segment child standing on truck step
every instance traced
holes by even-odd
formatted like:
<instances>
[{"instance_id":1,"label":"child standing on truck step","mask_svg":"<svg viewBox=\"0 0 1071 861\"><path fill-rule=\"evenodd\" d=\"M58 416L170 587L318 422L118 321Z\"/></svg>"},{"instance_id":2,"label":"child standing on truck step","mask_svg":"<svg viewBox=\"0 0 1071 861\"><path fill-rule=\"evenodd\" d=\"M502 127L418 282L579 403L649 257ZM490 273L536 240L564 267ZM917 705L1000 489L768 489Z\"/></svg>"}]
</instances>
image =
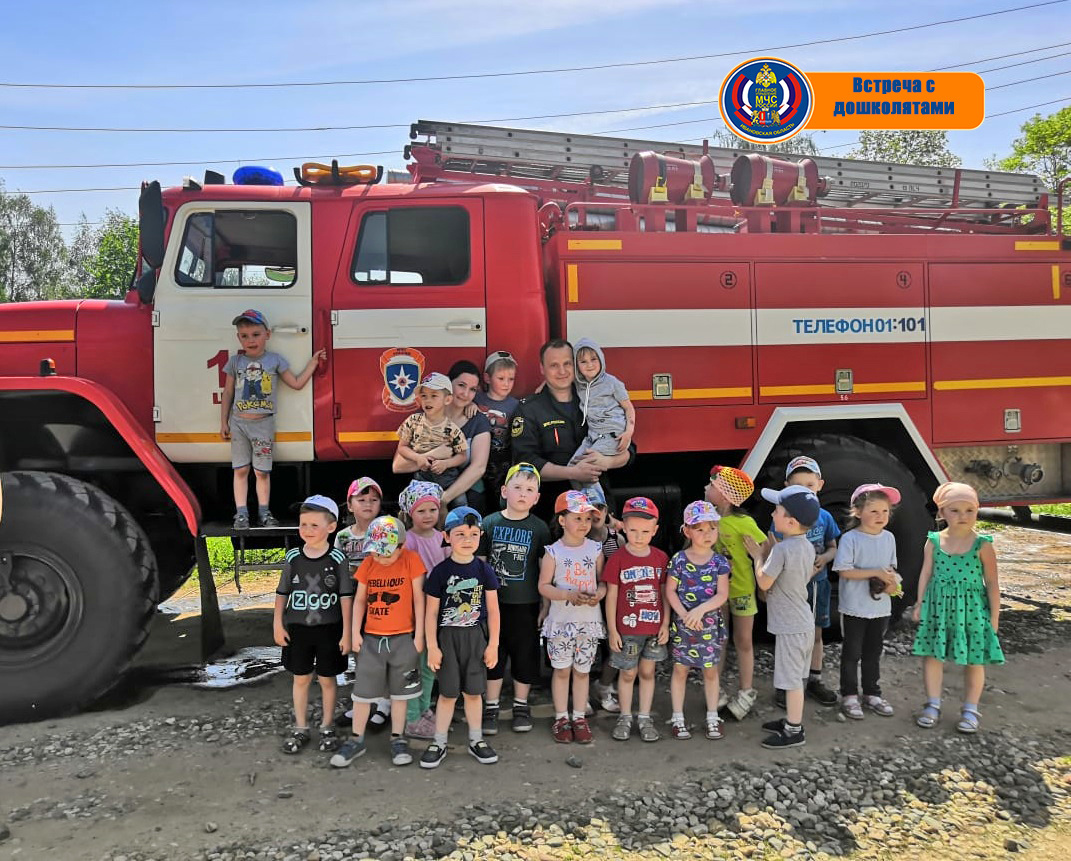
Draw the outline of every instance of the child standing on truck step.
<instances>
[{"instance_id":1,"label":"child standing on truck step","mask_svg":"<svg viewBox=\"0 0 1071 861\"><path fill-rule=\"evenodd\" d=\"M435 483L444 489L449 488L460 474L460 469L467 461L468 443L460 427L448 418L445 411L452 398L453 386L446 374L431 372L420 381L417 393L420 410L406 418L398 430L397 455L417 466L415 478ZM462 493L450 503L451 508L465 505L465 497Z\"/></svg>"},{"instance_id":2,"label":"child standing on truck step","mask_svg":"<svg viewBox=\"0 0 1071 861\"><path fill-rule=\"evenodd\" d=\"M753 682L754 670L753 627L758 608L754 568L743 541L747 536L761 544L768 539L751 517L740 508L755 489L751 478L741 470L731 467L713 466L705 493L706 500L714 505L720 516L718 536L714 549L729 560L731 573L727 606L738 667L739 685L737 693L731 698L723 685L719 698L718 708L727 707L736 720L743 720L753 707L757 697ZM721 666L723 671L727 650L722 650Z\"/></svg>"},{"instance_id":3,"label":"child standing on truck step","mask_svg":"<svg viewBox=\"0 0 1071 861\"><path fill-rule=\"evenodd\" d=\"M639 677L637 727L641 739L646 742L657 741L660 736L651 715L655 686L656 664L666 658L669 635L669 615L665 610L663 594L668 560L665 552L650 546L658 528L659 510L653 501L645 497L635 497L626 501L622 510L625 544L606 561L602 578L607 585L606 618L610 655L607 663L619 671L618 688L619 716L611 737L626 742L633 731L632 705L634 684Z\"/></svg>"},{"instance_id":4,"label":"child standing on truck step","mask_svg":"<svg viewBox=\"0 0 1071 861\"><path fill-rule=\"evenodd\" d=\"M590 744L594 738L585 714L589 688L589 674L595 659L599 640L605 637L600 602L606 592L606 584L598 582L605 562L600 545L587 537L593 509L582 492L570 490L559 494L555 504L555 521L561 537L547 548L540 567L539 593L551 602L542 628L552 669L552 696L555 713L552 734L556 742ZM571 720L568 709L571 687L573 708Z\"/></svg>"},{"instance_id":5,"label":"child standing on truck step","mask_svg":"<svg viewBox=\"0 0 1071 861\"><path fill-rule=\"evenodd\" d=\"M996 557L991 536L976 533L979 500L974 488L962 483L948 482L938 487L933 497L939 519L946 524L942 531L928 533L918 587L919 599L912 612L913 619L919 624L912 653L923 657L923 672L927 701L915 720L918 726L931 729L939 720L944 663L949 660L964 667L965 680L964 701L956 728L960 733L977 733L980 716L978 705L984 685L986 664L1003 664L1005 659L998 638L1000 603L1000 591Z\"/></svg>"},{"instance_id":6,"label":"child standing on truck step","mask_svg":"<svg viewBox=\"0 0 1071 861\"><path fill-rule=\"evenodd\" d=\"M501 621L498 658L495 666L489 669L483 721L483 735L497 735L501 692L507 663L513 682L513 697L511 727L514 732L528 732L532 730L531 708L528 700L531 685L540 679L540 663L539 622L542 602L538 588L540 560L550 540L550 532L545 522L531 512L533 507L539 500L540 472L530 463L517 463L507 471L501 493L506 507L487 516L482 523L483 537L479 552L490 564L499 582L498 598Z\"/></svg>"},{"instance_id":7,"label":"child standing on truck step","mask_svg":"<svg viewBox=\"0 0 1071 861\"><path fill-rule=\"evenodd\" d=\"M259 310L247 309L232 320L242 349L229 357L224 369L226 377L221 403L221 437L230 441L233 473L233 490L236 509L233 526L240 530L249 529L248 486L250 464L254 471L260 525L264 527L278 526L278 520L270 513L270 476L273 460L277 379L296 390L303 389L321 361L326 361L326 349L314 354L300 374L295 377L284 357L265 348L271 332L265 317Z\"/></svg>"},{"instance_id":8,"label":"child standing on truck step","mask_svg":"<svg viewBox=\"0 0 1071 861\"><path fill-rule=\"evenodd\" d=\"M444 544L445 533L436 528L440 516L442 488L432 482L412 480L399 496L400 517L407 528L406 537L406 547L417 553L429 573L449 556L449 549ZM430 740L434 737L435 726L434 713L431 709L432 688L435 678L434 672L429 668L426 650L420 657L422 688L420 697L408 701L405 733L407 737Z\"/></svg>"},{"instance_id":9,"label":"child standing on truck step","mask_svg":"<svg viewBox=\"0 0 1071 861\"><path fill-rule=\"evenodd\" d=\"M517 366L516 360L508 351L499 350L488 354L484 366L484 381L486 389L477 392L474 399L475 407L486 416L491 427L491 447L484 479L486 487L486 498L490 507L496 507L501 500L500 493L506 473L512 464L510 429L513 415L519 405L519 400L512 396Z\"/></svg>"},{"instance_id":10,"label":"child standing on truck step","mask_svg":"<svg viewBox=\"0 0 1071 861\"><path fill-rule=\"evenodd\" d=\"M373 478L362 476L352 481L348 489L346 506L354 522L336 533L335 546L346 554L351 577L368 554L365 545L366 534L370 523L380 515L383 496L381 486ZM371 725L378 728L384 726L390 714L390 700L385 698L373 704L369 721ZM336 717L336 727L349 727L352 722L352 707Z\"/></svg>"},{"instance_id":11,"label":"child standing on truck step","mask_svg":"<svg viewBox=\"0 0 1071 861\"><path fill-rule=\"evenodd\" d=\"M568 465L575 465L590 449L605 455L616 455L628 450L635 430L635 410L621 381L606 371L603 351L594 341L582 337L573 349L576 375L575 384L584 421L587 427L587 434L576 450ZM588 484L580 488L587 489Z\"/></svg>"},{"instance_id":12,"label":"child standing on truck step","mask_svg":"<svg viewBox=\"0 0 1071 861\"><path fill-rule=\"evenodd\" d=\"M692 736L683 712L688 675L692 668L701 669L706 702L705 737L712 740L722 739L723 733L717 705L719 697L719 666L727 634L724 617L721 610L729 596L729 561L714 549L718 536L720 516L711 502L702 500L691 503L685 508L682 529L689 546L674 555L668 566L665 587L665 599L673 615L668 635L674 664L671 679L671 728L674 739L685 740Z\"/></svg>"},{"instance_id":13,"label":"child standing on truck step","mask_svg":"<svg viewBox=\"0 0 1071 861\"><path fill-rule=\"evenodd\" d=\"M814 643L814 615L807 599L806 587L814 572L815 550L806 533L820 518L820 506L817 496L805 486L793 485L778 491L767 488L762 490L762 497L775 505L772 517L773 529L783 536L783 541L760 543L750 536L744 538L745 547L753 560L757 586L766 592L768 633L775 635L774 686L786 692L786 718L764 723L762 729L771 733L762 743L763 747L777 749L800 746L805 743L803 723L805 677Z\"/></svg>"},{"instance_id":14,"label":"child standing on truck step","mask_svg":"<svg viewBox=\"0 0 1071 861\"><path fill-rule=\"evenodd\" d=\"M806 679L805 692L823 706L834 706L838 700L838 695L823 684L821 677L823 654L823 631L830 626L830 609L831 589L828 577L828 566L836 555L837 541L841 533L832 515L823 508L820 512L819 519L806 533L816 551L815 572L807 587L808 600L813 608L815 623L815 635L808 678ZM824 485L819 465L814 459L807 456L797 456L787 463L785 486L803 486L818 495ZM775 703L781 708L785 708L785 692L777 688L775 692ZM770 536L775 541L782 541L782 536L771 529Z\"/></svg>"},{"instance_id":15,"label":"child standing on truck step","mask_svg":"<svg viewBox=\"0 0 1071 861\"><path fill-rule=\"evenodd\" d=\"M338 507L330 498L314 495L305 499L300 508L299 532L304 544L287 552L275 599L274 620L274 640L282 649L282 665L293 674L293 701L295 726L281 749L288 754L298 753L309 743L308 702L313 670L317 675L322 694L323 717L319 735L319 750L334 751L339 743L332 721L337 691L335 676L344 671L351 643L352 604L354 587L343 552L330 546L330 536L337 524Z\"/></svg>"},{"instance_id":16,"label":"child standing on truck step","mask_svg":"<svg viewBox=\"0 0 1071 861\"><path fill-rule=\"evenodd\" d=\"M839 606L843 636L840 677L841 709L848 718L859 720L864 718L864 707L881 716L893 716L894 709L882 696L880 685L880 665L884 636L891 614L891 595L900 590L900 578L896 571L897 562L895 537L886 530L893 509L900 502L901 494L897 489L878 484L865 484L856 488L851 497L851 512L856 525L842 535L832 567L839 576ZM863 702L859 697L860 663L861 667Z\"/></svg>"},{"instance_id":17,"label":"child standing on truck step","mask_svg":"<svg viewBox=\"0 0 1071 861\"><path fill-rule=\"evenodd\" d=\"M334 768L346 767L367 751L364 736L372 704L385 696L391 699L391 757L394 765L407 765L413 761L404 734L407 701L419 697L421 690L419 654L424 648L424 566L418 555L405 547L405 528L398 519L382 515L370 523L366 539L367 557L356 572L357 589L353 607L352 641L354 651L358 656L353 696L354 707L351 738L344 742L329 762Z\"/></svg>"},{"instance_id":18,"label":"child standing on truck step","mask_svg":"<svg viewBox=\"0 0 1071 861\"><path fill-rule=\"evenodd\" d=\"M487 562L476 557L482 535L480 514L473 508L466 506L452 509L445 520L445 530L451 553L429 573L424 587L427 598L425 625L429 665L437 674L439 688L434 739L421 757L420 766L427 769L437 768L446 756L448 735L458 696L462 695L469 738L468 751L480 764L494 764L499 756L484 739L482 732L482 698L487 686L486 671L498 661L500 621L497 578Z\"/></svg>"}]
</instances>

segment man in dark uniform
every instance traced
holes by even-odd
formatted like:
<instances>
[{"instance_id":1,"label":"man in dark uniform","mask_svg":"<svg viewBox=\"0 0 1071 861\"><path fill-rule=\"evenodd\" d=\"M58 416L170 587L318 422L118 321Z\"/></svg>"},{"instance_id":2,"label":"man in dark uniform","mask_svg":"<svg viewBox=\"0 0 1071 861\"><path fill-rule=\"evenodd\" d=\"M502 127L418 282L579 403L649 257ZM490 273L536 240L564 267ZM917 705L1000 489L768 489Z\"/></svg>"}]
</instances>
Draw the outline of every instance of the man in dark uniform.
<instances>
[{"instance_id":1,"label":"man in dark uniform","mask_svg":"<svg viewBox=\"0 0 1071 861\"><path fill-rule=\"evenodd\" d=\"M569 466L569 461L586 435L579 399L574 388L574 357L572 345L563 339L552 339L541 347L540 362L545 384L542 390L523 399L513 419L511 429L513 462L529 462L539 469L542 481L538 510L543 514L552 510L553 503L560 491L569 489L571 481L586 483L597 481L605 470L627 465L634 454L634 449L609 456L590 451L575 465Z\"/></svg>"}]
</instances>

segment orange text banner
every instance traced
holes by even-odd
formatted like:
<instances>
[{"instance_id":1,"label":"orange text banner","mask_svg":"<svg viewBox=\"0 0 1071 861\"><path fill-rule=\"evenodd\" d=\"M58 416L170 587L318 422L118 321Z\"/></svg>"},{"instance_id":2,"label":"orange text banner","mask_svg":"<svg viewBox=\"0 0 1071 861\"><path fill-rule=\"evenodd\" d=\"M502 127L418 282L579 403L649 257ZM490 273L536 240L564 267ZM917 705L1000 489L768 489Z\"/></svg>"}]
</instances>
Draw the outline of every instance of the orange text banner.
<instances>
[{"instance_id":1,"label":"orange text banner","mask_svg":"<svg viewBox=\"0 0 1071 861\"><path fill-rule=\"evenodd\" d=\"M807 124L807 129L848 130L922 130L971 129L980 126L985 116L985 87L981 76L968 72L806 72L813 89L814 110Z\"/></svg>"}]
</instances>

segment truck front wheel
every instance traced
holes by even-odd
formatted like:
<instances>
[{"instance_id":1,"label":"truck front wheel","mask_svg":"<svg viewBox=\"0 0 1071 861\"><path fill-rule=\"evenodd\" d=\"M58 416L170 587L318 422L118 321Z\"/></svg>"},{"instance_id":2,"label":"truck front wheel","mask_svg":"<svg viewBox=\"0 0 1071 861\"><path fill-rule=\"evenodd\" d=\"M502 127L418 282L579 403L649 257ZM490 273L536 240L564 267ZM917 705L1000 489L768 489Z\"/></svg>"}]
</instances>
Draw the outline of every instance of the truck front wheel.
<instances>
[{"instance_id":1,"label":"truck front wheel","mask_svg":"<svg viewBox=\"0 0 1071 861\"><path fill-rule=\"evenodd\" d=\"M145 640L157 600L157 563L144 532L126 509L99 489L70 477L54 473L21 471L3 474L4 513L0 526L0 691L0 723L44 718L81 709L99 697L117 682Z\"/></svg>"}]
</instances>

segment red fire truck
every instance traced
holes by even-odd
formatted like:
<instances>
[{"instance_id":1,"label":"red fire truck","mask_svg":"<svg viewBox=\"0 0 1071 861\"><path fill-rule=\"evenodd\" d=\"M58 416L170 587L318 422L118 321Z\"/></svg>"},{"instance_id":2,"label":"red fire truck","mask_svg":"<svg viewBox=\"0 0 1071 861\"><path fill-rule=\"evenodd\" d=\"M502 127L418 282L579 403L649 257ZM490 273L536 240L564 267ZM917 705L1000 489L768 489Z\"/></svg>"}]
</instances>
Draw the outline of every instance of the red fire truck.
<instances>
[{"instance_id":1,"label":"red fire truck","mask_svg":"<svg viewBox=\"0 0 1071 861\"><path fill-rule=\"evenodd\" d=\"M609 369L624 380L637 411L636 462L613 477L619 496L641 486L668 505L699 496L711 463L739 464L763 484L780 484L786 460L800 452L816 456L825 471L824 505L842 512L851 488L865 481L886 481L904 492L893 526L911 600L931 490L946 477L970 481L987 503L1020 505L1071 498L1071 241L1051 225L1047 191L1034 176L821 158L794 160L732 150L420 121L413 126L404 182L373 168L303 165L293 186L258 170L237 185L212 172L164 192L153 182L140 195L141 265L126 299L11 304L0 307L0 454L5 508L0 541L0 719L42 716L84 706L114 683L141 645L155 607L199 566L207 651L219 645L218 613L205 542L231 514L229 447L218 435L224 362L236 345L231 319L247 307L263 309L272 325L271 347L299 366L322 347L329 356L307 389L280 393L274 495L277 505L315 491L342 497L351 478L367 472L397 487L388 466L398 424L415 405L406 380L503 347L519 358L518 393L538 383L538 347L550 336L591 337L604 347Z\"/></svg>"}]
</instances>

